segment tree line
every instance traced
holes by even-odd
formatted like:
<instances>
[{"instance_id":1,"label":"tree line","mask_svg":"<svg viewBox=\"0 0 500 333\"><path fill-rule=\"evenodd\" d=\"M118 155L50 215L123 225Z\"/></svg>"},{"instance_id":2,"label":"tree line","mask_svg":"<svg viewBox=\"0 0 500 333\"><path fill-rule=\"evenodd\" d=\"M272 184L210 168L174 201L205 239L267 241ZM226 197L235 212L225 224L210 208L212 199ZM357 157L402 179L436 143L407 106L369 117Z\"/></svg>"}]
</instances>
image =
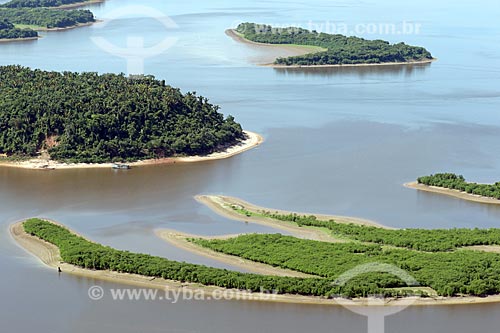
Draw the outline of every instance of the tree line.
<instances>
[{"instance_id":1,"label":"tree line","mask_svg":"<svg viewBox=\"0 0 500 333\"><path fill-rule=\"evenodd\" d=\"M471 194L492 198L500 200L500 182L496 182L495 184L485 184L471 183L467 182L462 175L458 175L451 173L438 173L438 174L427 176L417 178L418 183L423 185L440 187L450 189L457 190Z\"/></svg>"},{"instance_id":2,"label":"tree line","mask_svg":"<svg viewBox=\"0 0 500 333\"><path fill-rule=\"evenodd\" d=\"M29 8L50 7L57 7L71 4L87 2L90 0L12 0L0 6L10 8Z\"/></svg>"},{"instance_id":3,"label":"tree line","mask_svg":"<svg viewBox=\"0 0 500 333\"><path fill-rule=\"evenodd\" d=\"M192 155L207 154L223 147L233 145L245 137L242 128L231 115L226 118L219 112L219 106L211 104L208 99L193 92L183 93L178 89L167 85L164 80L157 80L151 76L129 78L122 74L107 74L42 71L19 66L0 66L0 152L12 156L34 156L42 150L47 150L52 159L70 162L99 162L122 161Z\"/></svg>"},{"instance_id":4,"label":"tree line","mask_svg":"<svg viewBox=\"0 0 500 333\"><path fill-rule=\"evenodd\" d=\"M15 27L12 23L5 19L0 19L0 39L10 39L27 38L31 38L38 37L38 33L35 31L31 29L20 29Z\"/></svg>"},{"instance_id":5,"label":"tree line","mask_svg":"<svg viewBox=\"0 0 500 333\"><path fill-rule=\"evenodd\" d=\"M417 280L422 287L429 287L436 291L440 296L455 296L462 295L483 296L500 294L500 254L475 251L460 250L452 252L441 252L431 253L401 249L384 248L377 245L350 243L330 243L301 239L289 236L260 234L252 234L224 240L214 240L192 239L195 244L223 253L262 263L306 273L318 275L333 280L342 274L360 265L371 263L382 263L394 265L406 271ZM365 286L374 283L381 288L389 288L406 287L398 278L385 274L364 274L353 280L361 286Z\"/></svg>"},{"instance_id":6,"label":"tree line","mask_svg":"<svg viewBox=\"0 0 500 333\"><path fill-rule=\"evenodd\" d=\"M390 44L389 42L381 40L368 40L357 37L349 37L338 34L326 34L295 27L281 28L274 28L268 25L261 25L253 23L242 23L237 27L236 31L241 34L247 39L256 42L272 44L291 44L315 46L327 49L327 51L307 54L305 55L276 59L275 64L282 65L299 65L303 66L316 65L364 64L388 63L393 62L407 62L427 60L433 59L432 54L423 47L411 46L404 43Z\"/></svg>"}]
</instances>

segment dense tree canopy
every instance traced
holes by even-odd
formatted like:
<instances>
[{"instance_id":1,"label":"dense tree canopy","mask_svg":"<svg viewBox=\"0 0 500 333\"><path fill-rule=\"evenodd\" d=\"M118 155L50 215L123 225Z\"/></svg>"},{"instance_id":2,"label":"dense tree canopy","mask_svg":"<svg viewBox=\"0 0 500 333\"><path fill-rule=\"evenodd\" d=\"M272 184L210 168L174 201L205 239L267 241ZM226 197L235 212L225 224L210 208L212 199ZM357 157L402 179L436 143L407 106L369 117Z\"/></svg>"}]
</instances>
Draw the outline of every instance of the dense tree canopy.
<instances>
[{"instance_id":1,"label":"dense tree canopy","mask_svg":"<svg viewBox=\"0 0 500 333\"><path fill-rule=\"evenodd\" d=\"M244 136L241 126L230 116L225 119L216 105L211 105L207 99L194 93L182 94L179 90L151 77L128 78L123 75L67 72L61 73L36 70L18 66L0 67L0 154L33 156L42 149L47 149L53 159L80 162L103 162L167 157L178 155L193 155L209 153L221 147L234 144Z\"/></svg>"},{"instance_id":2,"label":"dense tree canopy","mask_svg":"<svg viewBox=\"0 0 500 333\"><path fill-rule=\"evenodd\" d=\"M283 28L274 28L268 25L260 25L253 23L242 23L237 27L236 31L241 34L247 39L256 42L274 44L293 44L315 46L321 47L327 49L327 51L285 58L278 58L275 63L281 65L327 65L350 64L391 63L389 62L408 62L426 60L432 59L432 55L425 48L407 45L403 43L394 44L381 40L368 40L357 37L349 37L338 34L326 34L295 27Z\"/></svg>"},{"instance_id":3,"label":"dense tree canopy","mask_svg":"<svg viewBox=\"0 0 500 333\"><path fill-rule=\"evenodd\" d=\"M28 8L49 7L56 7L73 4L78 3L82 3L90 0L12 0L2 5L2 7L13 8Z\"/></svg>"},{"instance_id":4,"label":"dense tree canopy","mask_svg":"<svg viewBox=\"0 0 500 333\"><path fill-rule=\"evenodd\" d=\"M421 286L433 288L440 296L455 296L459 294L480 296L496 294L500 294L500 254L475 251L460 250L453 252L444 252L430 253L401 249L385 249L379 246L353 243L329 243L300 239L294 237L279 235L262 235L252 234L224 240L191 240L192 242L216 251L244 258L250 260L329 278L337 278L341 274L358 266L369 263L381 263L394 265L406 271L418 281ZM372 275L368 277L377 283L380 287L394 287L402 283L383 275Z\"/></svg>"},{"instance_id":5,"label":"dense tree canopy","mask_svg":"<svg viewBox=\"0 0 500 333\"><path fill-rule=\"evenodd\" d=\"M457 190L471 194L478 195L491 198L500 199L500 182L493 184L484 184L472 183L466 182L465 178L460 175L456 175L452 173L441 173L439 174L431 175L418 178L418 183L423 185L440 187L450 189Z\"/></svg>"},{"instance_id":6,"label":"dense tree canopy","mask_svg":"<svg viewBox=\"0 0 500 333\"><path fill-rule=\"evenodd\" d=\"M35 31L31 29L20 29L15 27L12 23L5 19L0 19L0 39L8 39L29 38L38 37L38 33Z\"/></svg>"},{"instance_id":7,"label":"dense tree canopy","mask_svg":"<svg viewBox=\"0 0 500 333\"><path fill-rule=\"evenodd\" d=\"M0 20L7 20L14 24L29 25L47 28L65 28L96 21L92 12L88 10L56 10L45 8L0 8Z\"/></svg>"}]
</instances>

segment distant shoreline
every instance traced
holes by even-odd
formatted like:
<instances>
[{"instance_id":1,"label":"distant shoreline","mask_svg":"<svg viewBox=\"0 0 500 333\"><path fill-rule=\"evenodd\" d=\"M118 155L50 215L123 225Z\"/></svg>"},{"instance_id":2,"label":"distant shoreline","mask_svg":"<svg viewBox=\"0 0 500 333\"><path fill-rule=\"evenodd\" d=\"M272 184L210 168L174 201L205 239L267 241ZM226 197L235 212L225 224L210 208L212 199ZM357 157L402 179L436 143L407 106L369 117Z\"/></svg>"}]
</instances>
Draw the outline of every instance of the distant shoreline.
<instances>
[{"instance_id":1,"label":"distant shoreline","mask_svg":"<svg viewBox=\"0 0 500 333\"><path fill-rule=\"evenodd\" d=\"M251 293L235 289L227 289L191 283L184 283L134 274L122 273L106 270L96 270L84 269L61 261L59 248L52 244L26 233L23 226L24 220L11 225L9 229L12 239L24 250L37 258L46 266L54 270L54 274L57 274L57 267L61 268L63 274L67 274L146 288L151 288L163 290L183 290L197 292L201 292L208 297L228 291L228 299L243 301L256 301L299 304L309 304L339 306L404 306L410 304L414 306L459 305L494 303L500 302L500 294L483 298L477 297L458 297L418 298L384 299L382 303L374 303L368 298L363 299L327 298L286 294L273 295L258 293ZM49 221L58 225L60 223ZM70 230L74 234L78 234Z\"/></svg>"},{"instance_id":2,"label":"distant shoreline","mask_svg":"<svg viewBox=\"0 0 500 333\"><path fill-rule=\"evenodd\" d=\"M445 195L465 200L478 203L489 204L500 205L500 200L494 198L484 197L479 195L471 194L457 190L433 186L424 185L417 182L404 183L405 187L422 191L428 192Z\"/></svg>"},{"instance_id":3,"label":"distant shoreline","mask_svg":"<svg viewBox=\"0 0 500 333\"><path fill-rule=\"evenodd\" d=\"M135 167L150 165L185 163L191 163L215 160L225 159L242 153L258 146L262 144L264 140L262 136L256 133L248 131L244 131L246 139L237 144L205 156L172 157L168 158L144 160L125 164ZM19 162L0 161L0 167L9 167L36 170L49 170L72 169L105 168L111 169L115 163L74 163L72 164L43 159L33 159Z\"/></svg>"},{"instance_id":4,"label":"distant shoreline","mask_svg":"<svg viewBox=\"0 0 500 333\"><path fill-rule=\"evenodd\" d=\"M349 67L357 67L380 66L392 66L409 65L428 64L437 61L437 57L432 59L428 59L415 61L399 62L387 62L360 64L337 64L315 65L283 65L271 63L269 64L261 64L258 66L277 68L326 68ZM281 48L285 50L295 50L299 51L301 47L303 52L296 55L302 55L316 53L321 51L314 51L314 46L302 45L276 44L261 43L252 41L245 38L234 29L226 29L226 34L235 40L242 43L252 45L265 46L277 48Z\"/></svg>"}]
</instances>

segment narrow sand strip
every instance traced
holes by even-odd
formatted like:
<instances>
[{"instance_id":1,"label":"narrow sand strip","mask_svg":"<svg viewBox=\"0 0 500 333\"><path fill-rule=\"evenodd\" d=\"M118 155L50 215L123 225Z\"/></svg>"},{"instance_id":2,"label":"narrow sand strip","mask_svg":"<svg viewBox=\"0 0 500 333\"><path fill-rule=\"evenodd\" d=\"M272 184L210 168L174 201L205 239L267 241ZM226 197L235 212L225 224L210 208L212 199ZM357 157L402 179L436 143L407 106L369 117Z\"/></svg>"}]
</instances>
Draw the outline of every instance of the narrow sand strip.
<instances>
[{"instance_id":1,"label":"narrow sand strip","mask_svg":"<svg viewBox=\"0 0 500 333\"><path fill-rule=\"evenodd\" d=\"M191 163L224 159L229 158L256 147L263 143L263 137L256 133L248 131L244 131L246 138L238 144L220 150L211 154L204 156L176 157L170 158L145 160L127 164L133 167L138 167L148 165L170 164L181 163ZM112 169L114 163L98 163L94 164L90 163L73 163L73 164L58 162L53 160L42 158L37 158L26 161L16 162L0 161L0 167L11 167L36 170L48 170L71 169L102 168Z\"/></svg>"},{"instance_id":2,"label":"narrow sand strip","mask_svg":"<svg viewBox=\"0 0 500 333\"><path fill-rule=\"evenodd\" d=\"M233 29L229 29L225 31L225 34L237 42L250 47L253 50L262 53L249 61L255 65L264 66L275 61L275 59L283 57L285 58L294 56L298 56L325 51L327 50L319 47L310 46L269 44L254 42L244 38L244 37Z\"/></svg>"},{"instance_id":3,"label":"narrow sand strip","mask_svg":"<svg viewBox=\"0 0 500 333\"><path fill-rule=\"evenodd\" d=\"M54 273L57 274L56 268L60 266L64 274L68 274L100 280L147 288L151 288L172 291L191 291L204 294L206 300L214 299L214 295L224 295L224 300L259 301L300 304L338 305L353 306L406 306L409 302L413 306L464 304L500 303L500 294L484 298L474 297L461 297L447 298L441 297L422 299L385 299L382 303L367 299L359 299L349 300L341 298L329 299L317 297L293 295L272 295L257 293L253 293L232 289L225 289L188 283L182 283L174 281L148 277L132 274L120 273L109 271L96 271L84 269L61 262L59 249L55 246L38 238L25 233L21 221L10 226L10 234L19 246L36 257L48 267L54 268Z\"/></svg>"},{"instance_id":4,"label":"narrow sand strip","mask_svg":"<svg viewBox=\"0 0 500 333\"><path fill-rule=\"evenodd\" d=\"M183 250L228 264L244 269L249 272L263 275L286 276L303 278L312 277L318 277L315 276L295 271L272 266L265 264L218 252L202 247L188 241L187 238L217 239L227 239L241 236L239 235L207 236L194 235L167 229L155 230L155 234L162 239Z\"/></svg>"},{"instance_id":5,"label":"narrow sand strip","mask_svg":"<svg viewBox=\"0 0 500 333\"><path fill-rule=\"evenodd\" d=\"M0 43L10 43L21 42L34 41L39 39L43 37L39 36L37 37L19 38L4 39L0 39Z\"/></svg>"},{"instance_id":6,"label":"narrow sand strip","mask_svg":"<svg viewBox=\"0 0 500 333\"><path fill-rule=\"evenodd\" d=\"M294 223L276 220L271 218L251 216L249 217L242 215L232 209L233 205L239 206L254 213L265 211L286 215L293 213L297 213L299 215L316 216L317 219L325 221L334 220L338 223L353 224L383 228L388 229L394 229L369 220L357 218L341 216L316 214L295 212L273 209L257 206L237 198L219 195L199 195L195 197L197 201L205 205L220 215L233 220L257 224L279 229L288 232L298 238L314 240L326 242L343 242L345 241L334 237L325 230L319 228L309 227L300 227Z\"/></svg>"},{"instance_id":7,"label":"narrow sand strip","mask_svg":"<svg viewBox=\"0 0 500 333\"><path fill-rule=\"evenodd\" d=\"M496 245L486 245L482 246L481 245L477 246L473 246L465 247L462 249L471 250L485 252L496 253L500 253L500 246Z\"/></svg>"},{"instance_id":8,"label":"narrow sand strip","mask_svg":"<svg viewBox=\"0 0 500 333\"><path fill-rule=\"evenodd\" d=\"M500 205L500 200L483 196L471 194L457 190L425 185L417 182L404 183L405 187L422 191L435 193L439 194L446 195L465 200L479 203Z\"/></svg>"}]
</instances>

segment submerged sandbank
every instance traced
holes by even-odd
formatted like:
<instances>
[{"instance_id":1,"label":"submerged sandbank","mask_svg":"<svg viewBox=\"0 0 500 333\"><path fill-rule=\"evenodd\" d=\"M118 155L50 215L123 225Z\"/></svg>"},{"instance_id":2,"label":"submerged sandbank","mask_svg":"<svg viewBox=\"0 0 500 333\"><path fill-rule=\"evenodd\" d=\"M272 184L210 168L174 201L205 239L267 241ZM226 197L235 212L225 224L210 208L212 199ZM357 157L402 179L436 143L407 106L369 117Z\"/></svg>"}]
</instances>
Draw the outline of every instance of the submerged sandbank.
<instances>
[{"instance_id":1,"label":"submerged sandbank","mask_svg":"<svg viewBox=\"0 0 500 333\"><path fill-rule=\"evenodd\" d=\"M225 31L226 35L230 37L237 42L245 44L249 46L258 51L262 51L265 53L259 57L257 57L256 64L262 66L267 66L270 62L274 62L275 59L281 57L286 57L299 56L319 52L325 51L327 50L319 47L311 46L294 45L276 44L270 44L254 42L247 39L233 29L229 29Z\"/></svg>"}]
</instances>

